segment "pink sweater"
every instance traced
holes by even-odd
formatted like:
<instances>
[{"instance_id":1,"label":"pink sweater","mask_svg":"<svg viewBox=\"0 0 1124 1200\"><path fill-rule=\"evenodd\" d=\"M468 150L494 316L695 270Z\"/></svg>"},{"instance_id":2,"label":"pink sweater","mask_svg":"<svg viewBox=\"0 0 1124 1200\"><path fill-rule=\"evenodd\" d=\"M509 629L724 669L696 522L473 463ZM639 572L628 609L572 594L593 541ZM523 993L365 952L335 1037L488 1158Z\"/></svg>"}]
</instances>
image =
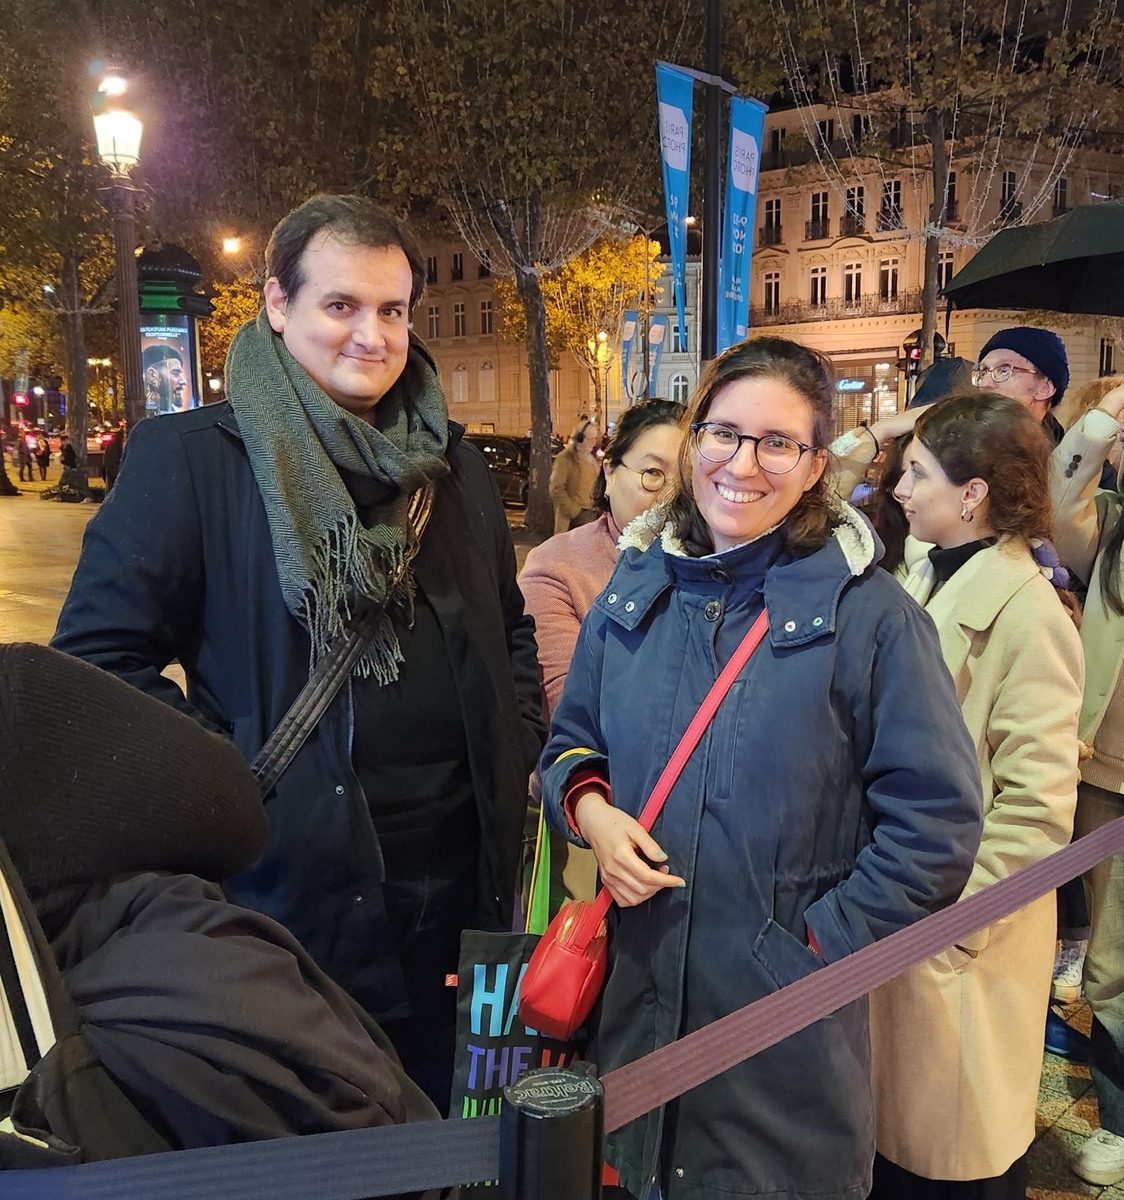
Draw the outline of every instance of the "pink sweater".
<instances>
[{"instance_id":1,"label":"pink sweater","mask_svg":"<svg viewBox=\"0 0 1124 1200\"><path fill-rule=\"evenodd\" d=\"M621 534L609 513L604 513L597 521L554 536L530 551L518 581L526 601L526 609L534 617L539 660L542 672L548 720L561 695L582 621L610 579L618 558L617 540Z\"/></svg>"}]
</instances>

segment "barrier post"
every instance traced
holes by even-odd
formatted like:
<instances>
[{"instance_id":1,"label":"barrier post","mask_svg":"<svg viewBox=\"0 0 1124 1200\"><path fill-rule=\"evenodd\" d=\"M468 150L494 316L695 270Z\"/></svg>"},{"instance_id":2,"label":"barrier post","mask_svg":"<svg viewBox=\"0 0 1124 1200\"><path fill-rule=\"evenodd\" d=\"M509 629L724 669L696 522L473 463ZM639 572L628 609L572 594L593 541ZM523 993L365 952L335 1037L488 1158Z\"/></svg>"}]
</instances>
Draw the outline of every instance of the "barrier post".
<instances>
[{"instance_id":1,"label":"barrier post","mask_svg":"<svg viewBox=\"0 0 1124 1200\"><path fill-rule=\"evenodd\" d=\"M505 1089L500 1121L500 1192L503 1200L600 1200L604 1130L604 1091L590 1063L577 1063L571 1069L549 1068L530 1071Z\"/></svg>"}]
</instances>

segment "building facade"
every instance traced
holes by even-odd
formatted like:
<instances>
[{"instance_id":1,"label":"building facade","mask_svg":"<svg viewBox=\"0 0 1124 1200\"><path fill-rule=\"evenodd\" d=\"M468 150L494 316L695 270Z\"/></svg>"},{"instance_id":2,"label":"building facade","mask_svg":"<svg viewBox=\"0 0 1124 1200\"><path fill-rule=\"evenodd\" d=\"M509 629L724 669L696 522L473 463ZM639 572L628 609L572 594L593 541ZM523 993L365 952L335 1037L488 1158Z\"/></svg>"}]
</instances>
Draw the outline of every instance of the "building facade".
<instances>
[{"instance_id":1,"label":"building facade","mask_svg":"<svg viewBox=\"0 0 1124 1200\"><path fill-rule=\"evenodd\" d=\"M916 166L908 169L862 153L864 130L860 113L822 105L812 110L775 110L767 115L758 190L751 282L750 332L788 337L824 352L835 366L837 394L836 425L841 430L899 409L908 399L903 344L920 327L925 245L922 234L932 206L932 182L924 145L910 151ZM524 348L501 340L497 331L497 300L490 264L479 262L462 242L426 246L428 287L415 312L415 328L437 359L453 417L472 431L524 436L530 428L529 382ZM1030 162L1017 141L1010 141L1009 155L952 160L944 242L940 256L941 287L968 262L989 231L1026 220L1047 220L1081 204L1124 194L1124 156L1097 149L1079 149L1061 174ZM994 332L1029 319L1054 329L1066 342L1073 386L1124 367L1124 350L1116 342L1124 322L1055 314L970 309L953 311L947 329L948 353L972 360ZM679 330L669 263L663 260L652 312L666 316L669 327L650 394L686 402L698 383L701 267L697 254L686 263L685 329ZM567 353L550 373L553 429L564 436L593 409L594 389L588 371ZM610 357L605 366L605 416L610 423L641 389L637 375L643 350L632 354L630 388L622 378L619 331L610 331ZM945 336L945 312L941 301L937 330Z\"/></svg>"},{"instance_id":2,"label":"building facade","mask_svg":"<svg viewBox=\"0 0 1124 1200\"><path fill-rule=\"evenodd\" d=\"M861 153L865 132L860 114L825 106L768 113L759 181L751 286L751 331L785 336L812 346L831 357L837 376L837 426L841 429L896 411L906 401L906 377L899 367L906 339L921 326L925 244L921 232L929 220L934 193L925 146L917 146L914 169L901 169ZM946 225L949 235L940 252L940 287L970 260L987 231L1029 220L1047 220L1075 206L1124 193L1124 158L1098 150L1077 150L1062 174L1031 163L1015 141L1008 156L951 162ZM1057 331L1067 345L1073 387L1115 368L1117 355L1111 324L1096 318L1035 314L1030 318ZM948 353L972 360L994 332L1027 319L1011 310L955 310L948 325ZM943 300L937 330L946 333Z\"/></svg>"}]
</instances>

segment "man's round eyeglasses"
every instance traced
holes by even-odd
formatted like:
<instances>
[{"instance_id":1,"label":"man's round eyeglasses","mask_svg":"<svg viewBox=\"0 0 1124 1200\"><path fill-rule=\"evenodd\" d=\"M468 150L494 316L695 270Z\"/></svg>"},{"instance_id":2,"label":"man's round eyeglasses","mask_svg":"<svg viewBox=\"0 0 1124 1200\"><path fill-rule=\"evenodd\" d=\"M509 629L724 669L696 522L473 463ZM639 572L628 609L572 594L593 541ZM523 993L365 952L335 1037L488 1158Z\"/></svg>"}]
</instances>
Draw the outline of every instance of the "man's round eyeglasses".
<instances>
[{"instance_id":1,"label":"man's round eyeglasses","mask_svg":"<svg viewBox=\"0 0 1124 1200\"><path fill-rule=\"evenodd\" d=\"M753 445L758 466L769 474L785 474L795 469L804 454L820 448L802 443L785 435L771 433L757 437L740 433L726 425L713 422L699 422L691 425L695 447L702 458L714 463L724 463L734 459L744 442Z\"/></svg>"},{"instance_id":2,"label":"man's round eyeglasses","mask_svg":"<svg viewBox=\"0 0 1124 1200\"><path fill-rule=\"evenodd\" d=\"M666 473L662 470L653 467L642 470L638 470L631 467L622 460L619 465L640 478L642 488L648 493L656 493L662 490L666 483Z\"/></svg>"},{"instance_id":3,"label":"man's round eyeglasses","mask_svg":"<svg viewBox=\"0 0 1124 1200\"><path fill-rule=\"evenodd\" d=\"M1034 369L1023 368L1012 364L1001 364L991 368L986 368L977 363L973 368L971 374L972 385L977 386L985 375L990 377L997 385L1009 380L1014 372L1038 375L1041 373Z\"/></svg>"}]
</instances>

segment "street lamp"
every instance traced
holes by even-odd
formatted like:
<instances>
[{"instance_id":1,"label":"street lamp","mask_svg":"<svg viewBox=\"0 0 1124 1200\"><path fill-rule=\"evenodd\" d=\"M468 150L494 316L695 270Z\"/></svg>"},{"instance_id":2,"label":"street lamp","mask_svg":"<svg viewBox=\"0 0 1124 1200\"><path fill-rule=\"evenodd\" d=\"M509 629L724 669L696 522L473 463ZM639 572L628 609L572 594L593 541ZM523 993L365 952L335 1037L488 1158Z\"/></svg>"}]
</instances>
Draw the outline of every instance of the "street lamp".
<instances>
[{"instance_id":1,"label":"street lamp","mask_svg":"<svg viewBox=\"0 0 1124 1200\"><path fill-rule=\"evenodd\" d=\"M143 123L128 107L124 99L128 84L121 75L109 74L102 81L92 103L99 158L111 173L111 185L101 191L113 218L121 353L126 421L131 427L145 417L145 398L142 375L140 322L137 273L135 257L135 199L138 190L132 184L129 173L139 160Z\"/></svg>"},{"instance_id":2,"label":"street lamp","mask_svg":"<svg viewBox=\"0 0 1124 1200\"><path fill-rule=\"evenodd\" d=\"M229 237L225 237L222 242L222 249L224 254L229 255L237 255L241 249L241 238L234 236Z\"/></svg>"}]
</instances>

